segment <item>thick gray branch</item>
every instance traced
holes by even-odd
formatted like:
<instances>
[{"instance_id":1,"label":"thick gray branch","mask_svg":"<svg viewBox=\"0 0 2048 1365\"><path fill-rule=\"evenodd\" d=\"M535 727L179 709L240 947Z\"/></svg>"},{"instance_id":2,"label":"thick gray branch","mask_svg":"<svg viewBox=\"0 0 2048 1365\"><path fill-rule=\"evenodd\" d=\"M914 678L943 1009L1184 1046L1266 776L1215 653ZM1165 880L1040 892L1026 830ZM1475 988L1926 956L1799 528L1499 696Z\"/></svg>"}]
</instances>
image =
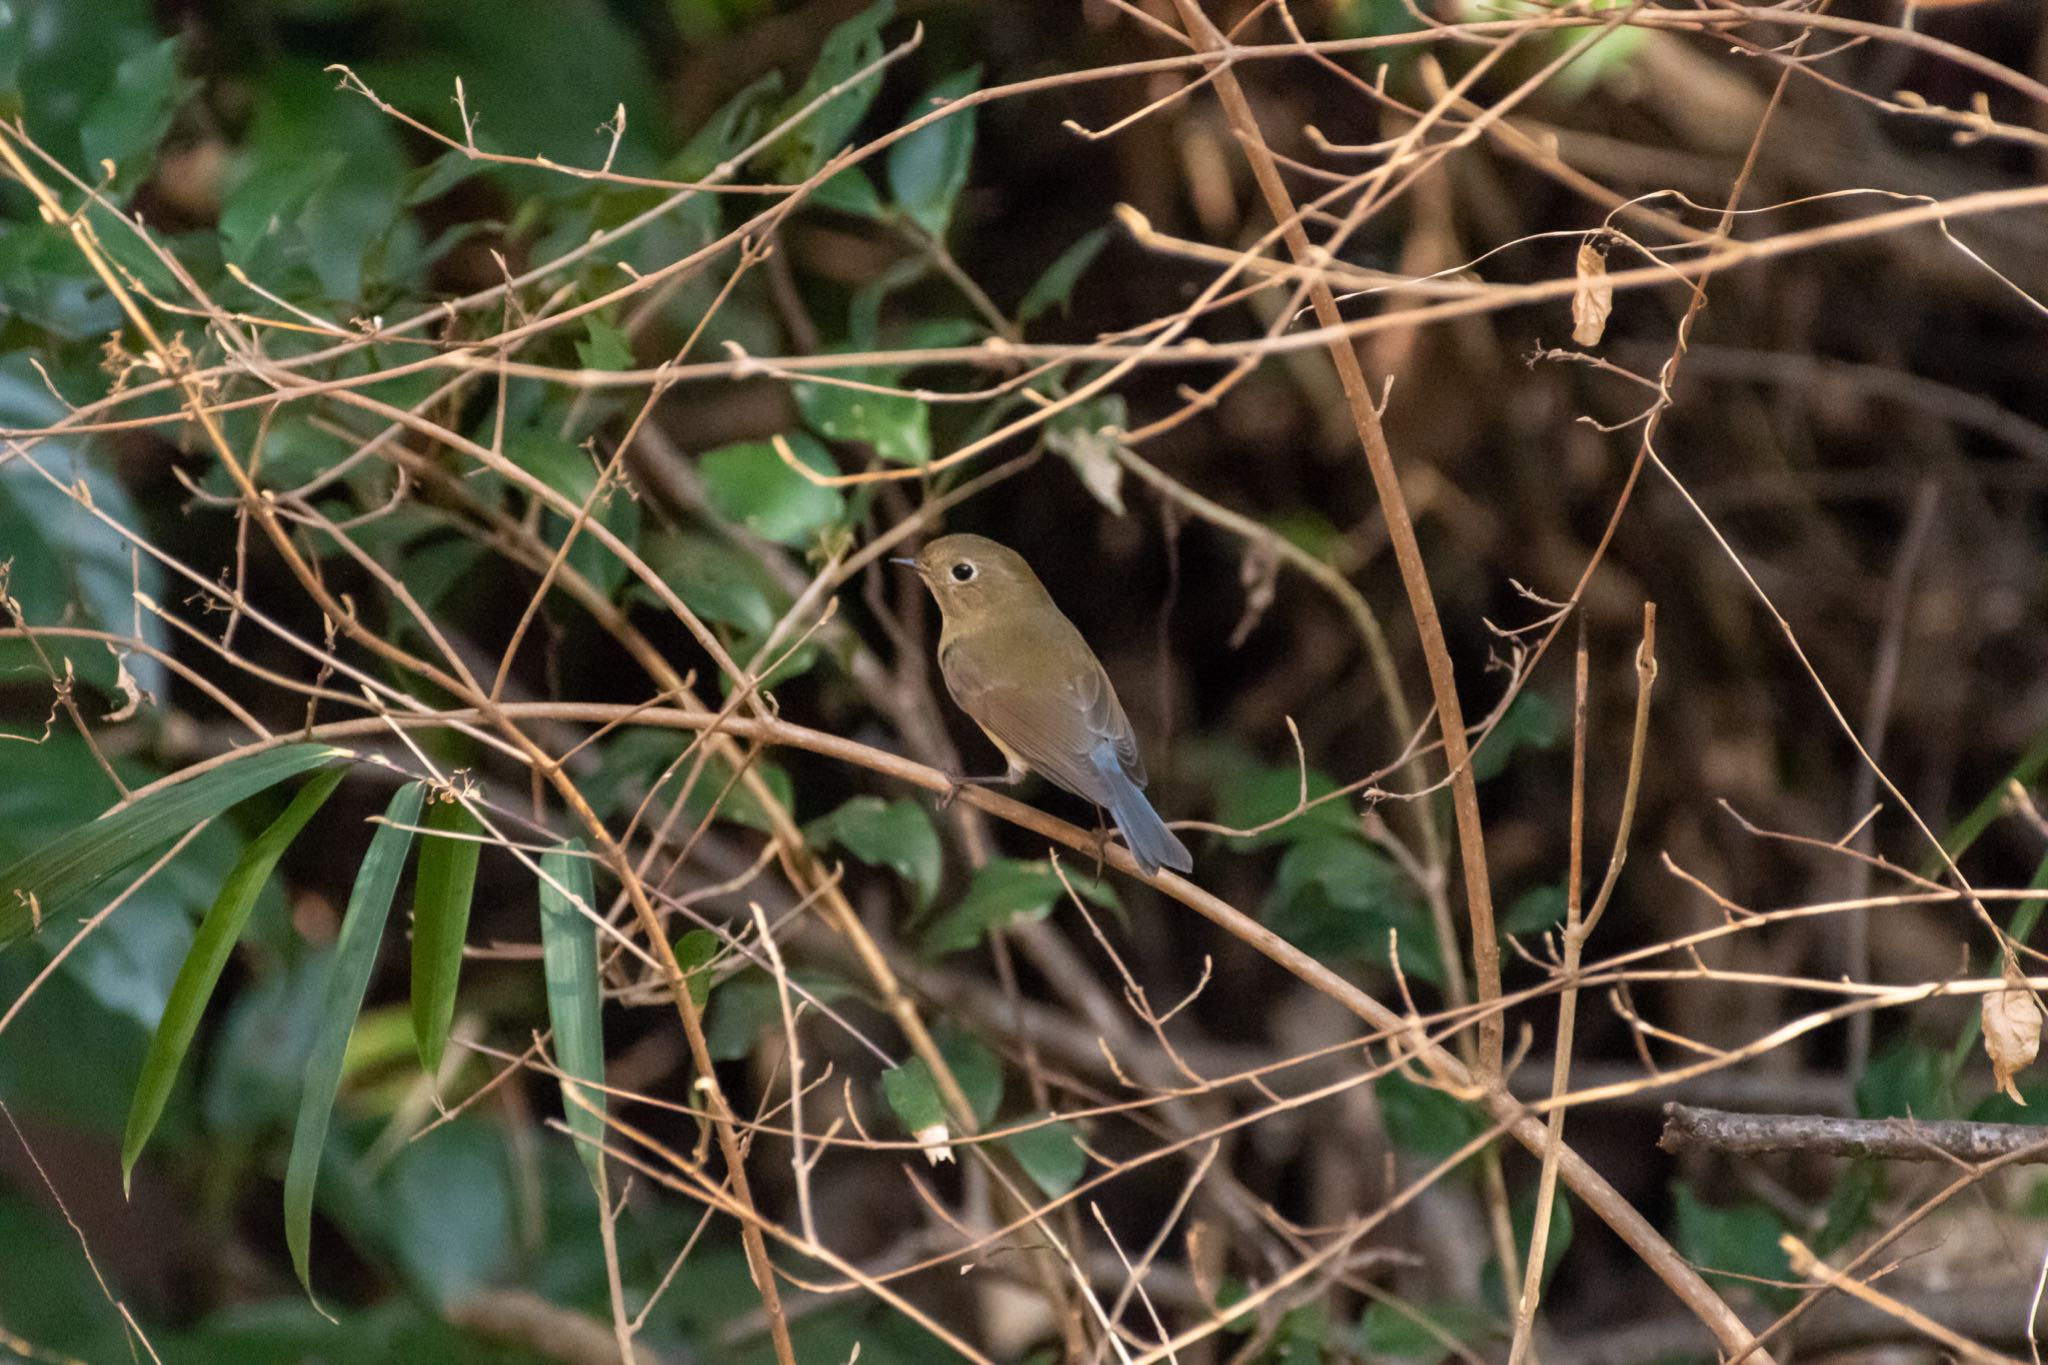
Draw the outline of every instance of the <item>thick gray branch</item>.
<instances>
[{"instance_id":1,"label":"thick gray branch","mask_svg":"<svg viewBox=\"0 0 2048 1365\"><path fill-rule=\"evenodd\" d=\"M2018 1163L2048 1164L2048 1127L1984 1122L1895 1119L1856 1119L1811 1115L1741 1113L1669 1103L1664 1106L1666 1123L1658 1145L1667 1152L1702 1149L1741 1154L1793 1151L1838 1156L1868 1156L1923 1161L1949 1158L1976 1164L2008 1156Z\"/></svg>"}]
</instances>

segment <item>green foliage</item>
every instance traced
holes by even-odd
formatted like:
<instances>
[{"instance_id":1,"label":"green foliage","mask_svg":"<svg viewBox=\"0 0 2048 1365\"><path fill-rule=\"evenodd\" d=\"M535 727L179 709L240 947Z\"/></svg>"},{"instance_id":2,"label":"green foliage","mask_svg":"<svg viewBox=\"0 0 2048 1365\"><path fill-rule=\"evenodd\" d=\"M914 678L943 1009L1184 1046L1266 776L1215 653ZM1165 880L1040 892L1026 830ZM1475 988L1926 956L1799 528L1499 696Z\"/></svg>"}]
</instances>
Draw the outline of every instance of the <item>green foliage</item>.
<instances>
[{"instance_id":1,"label":"green foliage","mask_svg":"<svg viewBox=\"0 0 2048 1365\"><path fill-rule=\"evenodd\" d=\"M1048 1197L1057 1197L1072 1189L1087 1169L1088 1158L1079 1141L1079 1131L1070 1121L1061 1120L1013 1134L1002 1140L1003 1144L1024 1170Z\"/></svg>"},{"instance_id":2,"label":"green foliage","mask_svg":"<svg viewBox=\"0 0 2048 1365\"><path fill-rule=\"evenodd\" d=\"M1122 436L1127 420L1126 403L1121 395L1107 393L1065 409L1048 422L1044 429L1047 446L1066 460L1091 495L1114 515L1122 516L1125 511L1121 490L1124 469L1117 456L1128 449Z\"/></svg>"},{"instance_id":3,"label":"green foliage","mask_svg":"<svg viewBox=\"0 0 2048 1365\"><path fill-rule=\"evenodd\" d=\"M702 1011L708 1004L714 980L708 967L723 946L723 940L713 931L700 928L687 931L672 945L678 966L685 974L686 986L695 1005Z\"/></svg>"},{"instance_id":4,"label":"green foliage","mask_svg":"<svg viewBox=\"0 0 2048 1365\"><path fill-rule=\"evenodd\" d=\"M76 828L0 871L0 944L16 938L34 928L41 931L76 909L78 901L103 881L198 824L211 819L243 799L345 754L324 744L296 744L263 751L225 763L159 789L90 824Z\"/></svg>"},{"instance_id":5,"label":"green foliage","mask_svg":"<svg viewBox=\"0 0 2048 1365\"><path fill-rule=\"evenodd\" d=\"M594 877L580 840L572 840L542 855L539 884L543 961L555 1063L559 1070L565 1119L576 1140L576 1149L600 1198L604 1197L603 1155L599 1145L605 1138L604 1048L602 1030Z\"/></svg>"},{"instance_id":6,"label":"green foliage","mask_svg":"<svg viewBox=\"0 0 2048 1365\"><path fill-rule=\"evenodd\" d=\"M946 1108L933 1074L922 1058L912 1057L904 1063L881 1073L885 1099L907 1132L913 1135L949 1125Z\"/></svg>"},{"instance_id":7,"label":"green foliage","mask_svg":"<svg viewBox=\"0 0 2048 1365\"><path fill-rule=\"evenodd\" d=\"M1865 1118L1908 1117L1935 1119L1954 1117L1953 1075L1946 1057L1913 1037L1902 1037L1876 1053L1855 1085L1855 1099L1859 1115Z\"/></svg>"},{"instance_id":8,"label":"green foliage","mask_svg":"<svg viewBox=\"0 0 2048 1365\"><path fill-rule=\"evenodd\" d=\"M1560 1184L1552 1205L1541 1283L1546 1294L1560 1262L1573 1240L1574 1219L1568 1191ZM1483 1297L1510 1318L1523 1287L1519 1274L1513 1284L1505 1283L1498 1257L1489 1257L1482 1273ZM1533 1242L1537 1190L1533 1185L1518 1192L1510 1205L1510 1220L1516 1245L1525 1257Z\"/></svg>"},{"instance_id":9,"label":"green foliage","mask_svg":"<svg viewBox=\"0 0 2048 1365\"><path fill-rule=\"evenodd\" d=\"M134 616L132 573L140 572L140 589L154 598L163 593L163 572L151 558L132 569L129 544L113 526L136 527L140 521L135 503L120 483L107 475L87 441L47 440L0 464L0 559L11 561L3 586L31 623L63 622L127 632ZM0 427L36 428L63 420L65 411L20 353L0 357ZM116 673L112 653L102 644L70 641L59 637L42 641L59 671L70 661L79 677L111 693ZM11 676L32 676L42 671L34 654L22 641L0 641L0 666ZM158 696L165 690L163 666L145 656L132 656L128 664L142 688ZM153 617L146 617L142 638L161 647L167 630ZM58 485L81 482L98 514L79 504ZM0 272L0 307L17 300Z\"/></svg>"},{"instance_id":10,"label":"green foliage","mask_svg":"<svg viewBox=\"0 0 2048 1365\"><path fill-rule=\"evenodd\" d=\"M2017 783L2023 788L2032 788L2048 770L2048 727L2032 738L2027 748L2002 779L1992 785L1986 793L1941 839L1942 848L1950 858L1960 859L1990 825L2005 813L2012 784ZM1944 871L1941 852L1932 852L1922 859L1920 874L1924 877L1938 877Z\"/></svg>"},{"instance_id":11,"label":"green foliage","mask_svg":"<svg viewBox=\"0 0 2048 1365\"><path fill-rule=\"evenodd\" d=\"M919 466L930 463L932 452L929 406L910 394L877 392L810 380L793 384L793 393L806 423L818 434L832 440L862 443L884 462L904 466ZM874 385L897 385L903 373L901 367L872 367L840 373L837 377ZM834 472L820 450L820 460L805 459L807 463L825 473Z\"/></svg>"},{"instance_id":12,"label":"green foliage","mask_svg":"<svg viewBox=\"0 0 2048 1365\"><path fill-rule=\"evenodd\" d=\"M127 187L138 183L178 107L197 89L197 82L182 78L179 72L180 39L173 37L143 48L120 61L115 68L113 84L95 100L79 130L82 154L89 165L113 164L119 169L116 186Z\"/></svg>"},{"instance_id":13,"label":"green foliage","mask_svg":"<svg viewBox=\"0 0 2048 1365\"><path fill-rule=\"evenodd\" d=\"M968 892L958 904L938 918L924 933L925 950L935 955L958 951L978 945L990 931L1016 922L1042 920L1068 892L1049 861L1027 862L997 857L976 872ZM1108 909L1117 905L1115 894L1106 882L1095 881L1069 868L1066 880L1080 896Z\"/></svg>"},{"instance_id":14,"label":"green foliage","mask_svg":"<svg viewBox=\"0 0 2048 1365\"><path fill-rule=\"evenodd\" d=\"M1470 1107L1438 1089L1414 1082L1395 1070L1374 1079L1374 1091L1388 1139L1403 1153L1433 1163L1446 1160L1481 1132L1482 1122Z\"/></svg>"},{"instance_id":15,"label":"green foliage","mask_svg":"<svg viewBox=\"0 0 2048 1365\"><path fill-rule=\"evenodd\" d=\"M940 1053L966 1096L978 1124L985 1127L991 1122L1001 1105L1004 1093L1004 1082L1001 1064L996 1055L970 1034L949 1028L938 1031L937 1040Z\"/></svg>"},{"instance_id":16,"label":"green foliage","mask_svg":"<svg viewBox=\"0 0 2048 1365\"><path fill-rule=\"evenodd\" d=\"M714 449L700 458L700 470L711 504L718 513L763 538L787 545L808 544L818 531L838 521L845 507L840 490L815 483L788 466L768 442L749 442ZM822 475L837 474L829 455L815 440L799 432L788 437L791 452L804 464Z\"/></svg>"},{"instance_id":17,"label":"green foliage","mask_svg":"<svg viewBox=\"0 0 2048 1365\"><path fill-rule=\"evenodd\" d=\"M1500 932L1504 935L1540 934L1560 925L1565 921L1568 911L1567 895L1562 885L1535 886L1516 897L1500 921Z\"/></svg>"},{"instance_id":18,"label":"green foliage","mask_svg":"<svg viewBox=\"0 0 2048 1365\"><path fill-rule=\"evenodd\" d=\"M310 1240L314 1185L326 1139L329 1119L341 1082L345 1052L370 979L397 884L412 843L425 792L424 783L412 781L394 794L359 868L334 952L334 964L320 1015L321 1022L306 1069L304 1088L286 1173L284 1199L286 1238L299 1281L310 1295Z\"/></svg>"},{"instance_id":19,"label":"green foliage","mask_svg":"<svg viewBox=\"0 0 2048 1365\"><path fill-rule=\"evenodd\" d=\"M1445 971L1433 921L1415 896L1411 883L1384 855L1347 834L1300 839L1283 854L1263 914L1268 925L1298 946L1321 958L1348 958L1385 966L1396 943L1404 973L1440 985Z\"/></svg>"},{"instance_id":20,"label":"green foliage","mask_svg":"<svg viewBox=\"0 0 2048 1365\"><path fill-rule=\"evenodd\" d=\"M634 359L629 337L600 314L592 313L585 320L586 338L576 343L578 359L586 368L615 371L630 369Z\"/></svg>"},{"instance_id":21,"label":"green foliage","mask_svg":"<svg viewBox=\"0 0 2048 1365\"><path fill-rule=\"evenodd\" d=\"M887 801L875 796L857 796L805 828L806 840L815 847L839 846L867 864L890 867L912 888L915 908L923 910L935 895L942 869L942 849L924 805L907 797Z\"/></svg>"},{"instance_id":22,"label":"green foliage","mask_svg":"<svg viewBox=\"0 0 2048 1365\"><path fill-rule=\"evenodd\" d=\"M488 1122L458 1121L404 1146L380 1180L376 1201L386 1220L381 1232L402 1275L428 1303L446 1304L487 1287L504 1273L516 1242L513 1197L516 1186L500 1126Z\"/></svg>"},{"instance_id":23,"label":"green foliage","mask_svg":"<svg viewBox=\"0 0 2048 1365\"><path fill-rule=\"evenodd\" d=\"M759 561L723 538L685 529L652 536L643 551L651 566L674 588L691 610L710 623L730 626L753 635L764 635L789 606L789 595L765 573Z\"/></svg>"},{"instance_id":24,"label":"green foliage","mask_svg":"<svg viewBox=\"0 0 2048 1365\"><path fill-rule=\"evenodd\" d=\"M1503 772L1515 753L1522 748L1547 749L1555 745L1564 735L1564 721L1557 708L1537 692L1525 690L1515 698L1472 758L1471 767L1475 781L1487 781Z\"/></svg>"},{"instance_id":25,"label":"green foliage","mask_svg":"<svg viewBox=\"0 0 2048 1365\"><path fill-rule=\"evenodd\" d=\"M630 548L635 545L639 524L638 504L621 486L606 480L600 487L601 472L592 452L548 432L534 428L507 436L505 453L514 462L564 498L587 518L571 546L566 560L580 575L609 595L617 592L628 572L627 565L592 533L589 523L599 524ZM559 549L576 519L551 505L543 521L548 542Z\"/></svg>"},{"instance_id":26,"label":"green foliage","mask_svg":"<svg viewBox=\"0 0 2048 1365\"><path fill-rule=\"evenodd\" d=\"M421 846L414 891L411 1000L414 1034L422 1068L431 1076L438 1072L453 1016L465 940L481 847L481 826L462 801L451 796L432 802L424 825L429 832Z\"/></svg>"},{"instance_id":27,"label":"green foliage","mask_svg":"<svg viewBox=\"0 0 2048 1365\"><path fill-rule=\"evenodd\" d=\"M1324 772L1288 767L1247 768L1229 775L1219 791L1216 822L1237 829L1253 829L1288 817L1305 800L1311 803L1336 791L1339 784ZM1271 829L1230 839L1233 848L1250 849L1291 843L1320 835L1355 834L1358 829L1347 800L1337 799L1319 802Z\"/></svg>"},{"instance_id":28,"label":"green foliage","mask_svg":"<svg viewBox=\"0 0 2048 1365\"><path fill-rule=\"evenodd\" d=\"M975 137L976 110L971 107L952 113L896 143L889 151L887 169L890 192L898 208L932 238L943 239L951 223L957 198L967 182ZM911 108L913 116L922 117L939 105L962 98L978 87L979 66L953 74L937 83Z\"/></svg>"},{"instance_id":29,"label":"green foliage","mask_svg":"<svg viewBox=\"0 0 2048 1365\"><path fill-rule=\"evenodd\" d=\"M1824 1257L1846 1245L1869 1224L1875 1202L1882 1193L1885 1182L1885 1164L1881 1159L1861 1157L1852 1159L1829 1195L1824 1226L1810 1241L1815 1254Z\"/></svg>"},{"instance_id":30,"label":"green foliage","mask_svg":"<svg viewBox=\"0 0 2048 1365\"><path fill-rule=\"evenodd\" d=\"M164 45L144 0L110 0L96 5L10 5L0 12L0 99L9 118L21 115L36 143L91 180L99 179L91 164L103 155L124 158L151 149L119 136L124 116L110 108L123 85L147 106L128 115L128 129L136 133L155 126L162 109L177 93L176 87L152 90L148 77L153 52ZM95 126L93 151L87 153L86 127Z\"/></svg>"},{"instance_id":31,"label":"green foliage","mask_svg":"<svg viewBox=\"0 0 2048 1365\"><path fill-rule=\"evenodd\" d=\"M893 15L893 0L876 0L875 4L835 27L822 43L816 63L803 85L790 95L778 113L778 120L792 115L842 85L847 87L832 95L780 140L774 153L779 176L788 181L805 179L822 166L850 137L879 90L882 76L879 70L854 80L858 73L876 63L885 51L879 29Z\"/></svg>"},{"instance_id":32,"label":"green foliage","mask_svg":"<svg viewBox=\"0 0 2048 1365\"><path fill-rule=\"evenodd\" d=\"M389 121L362 100L337 98L332 77L310 62L280 65L255 89L251 123L221 209L219 231L222 254L267 288L299 302L352 305L419 286L423 236L414 219L401 211L407 160ZM251 290L224 283L224 296L238 306L263 307L265 302Z\"/></svg>"},{"instance_id":33,"label":"green foliage","mask_svg":"<svg viewBox=\"0 0 2048 1365\"><path fill-rule=\"evenodd\" d=\"M1798 1299L1797 1292L1781 1285L1793 1278L1779 1239L1784 1230L1776 1215L1768 1207L1753 1201L1722 1207L1706 1206L1683 1181L1673 1185L1676 1227L1675 1242L1683 1254L1724 1288L1739 1288L1712 1273L1742 1278L1740 1282L1780 1312Z\"/></svg>"},{"instance_id":34,"label":"green foliage","mask_svg":"<svg viewBox=\"0 0 2048 1365\"><path fill-rule=\"evenodd\" d=\"M732 1061L747 1057L767 1030L782 1028L781 998L775 981L765 972L749 970L719 984L708 1004L705 1026L709 1051L715 1061ZM792 1009L806 995L828 1004L849 996L851 988L838 978L816 970L800 968L789 973L793 988Z\"/></svg>"},{"instance_id":35,"label":"green foliage","mask_svg":"<svg viewBox=\"0 0 2048 1365\"><path fill-rule=\"evenodd\" d=\"M1419 1306L1399 1305L1383 1300L1368 1305L1358 1332L1361 1348L1373 1357L1444 1359L1447 1354L1446 1339L1476 1347L1495 1331L1492 1318L1472 1304L1454 1301Z\"/></svg>"},{"instance_id":36,"label":"green foliage","mask_svg":"<svg viewBox=\"0 0 2048 1365\"><path fill-rule=\"evenodd\" d=\"M938 1038L941 1055L966 1098L978 1126L986 1126L1000 1107L1003 1095L1003 1080L1000 1062L983 1046L966 1034L948 1032ZM908 1132L914 1135L940 1126L953 1127L938 1083L923 1058L914 1056L881 1074L884 1099ZM1042 1150L1037 1154L1052 1159L1052 1153Z\"/></svg>"},{"instance_id":37,"label":"green foliage","mask_svg":"<svg viewBox=\"0 0 2048 1365\"><path fill-rule=\"evenodd\" d=\"M1098 227L1080 237L1057 257L1027 292L1017 306L1016 321L1021 327L1058 308L1063 315L1069 312L1073 294L1080 280L1112 237L1111 228Z\"/></svg>"},{"instance_id":38,"label":"green foliage","mask_svg":"<svg viewBox=\"0 0 2048 1365\"><path fill-rule=\"evenodd\" d=\"M346 771L336 768L317 775L300 790L283 814L250 844L227 879L202 924L174 984L139 1076L123 1141L122 1160L124 1187L161 1113L201 1017L261 889L283 853L340 782ZM256 763L250 760L201 774L191 785ZM318 746L306 745L316 762L330 756ZM146 803L126 808L131 813Z\"/></svg>"}]
</instances>

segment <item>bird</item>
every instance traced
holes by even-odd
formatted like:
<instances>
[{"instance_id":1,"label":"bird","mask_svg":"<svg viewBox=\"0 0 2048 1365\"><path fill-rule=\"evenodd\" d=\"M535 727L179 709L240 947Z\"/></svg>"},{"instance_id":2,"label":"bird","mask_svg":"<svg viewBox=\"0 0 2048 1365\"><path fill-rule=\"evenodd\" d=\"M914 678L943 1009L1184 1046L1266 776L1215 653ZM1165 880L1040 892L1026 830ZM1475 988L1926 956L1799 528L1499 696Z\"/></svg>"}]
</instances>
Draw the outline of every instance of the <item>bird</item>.
<instances>
[{"instance_id":1,"label":"bird","mask_svg":"<svg viewBox=\"0 0 2048 1365\"><path fill-rule=\"evenodd\" d=\"M1164 868L1191 872L1193 858L1142 794L1147 778L1132 727L1098 658L1020 554L994 541L974 534L951 534L930 541L916 557L891 560L915 570L935 599L943 618L936 660L950 696L1002 752L1009 766L1001 775L956 778L955 784L1012 785L1032 771L1109 812L1140 868L1149 878Z\"/></svg>"}]
</instances>

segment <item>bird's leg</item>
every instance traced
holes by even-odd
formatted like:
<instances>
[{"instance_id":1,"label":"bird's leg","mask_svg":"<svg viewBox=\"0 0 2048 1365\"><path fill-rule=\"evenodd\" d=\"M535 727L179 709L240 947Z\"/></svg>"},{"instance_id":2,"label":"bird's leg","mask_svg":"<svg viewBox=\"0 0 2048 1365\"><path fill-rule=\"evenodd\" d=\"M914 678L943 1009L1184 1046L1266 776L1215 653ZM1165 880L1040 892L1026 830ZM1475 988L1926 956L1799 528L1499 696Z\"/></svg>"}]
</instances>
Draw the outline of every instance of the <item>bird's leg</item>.
<instances>
[{"instance_id":1,"label":"bird's leg","mask_svg":"<svg viewBox=\"0 0 2048 1365\"><path fill-rule=\"evenodd\" d=\"M1095 806L1096 838L1094 880L1101 880L1109 839L1109 830L1104 818L1105 812L1101 806Z\"/></svg>"},{"instance_id":2,"label":"bird's leg","mask_svg":"<svg viewBox=\"0 0 2048 1365\"><path fill-rule=\"evenodd\" d=\"M990 787L999 786L1012 786L1021 781L1025 775L1025 770L1013 763L1005 772L991 775L970 775L947 772L948 788L937 797L936 805L939 810L945 810L957 797L962 788L969 785Z\"/></svg>"}]
</instances>

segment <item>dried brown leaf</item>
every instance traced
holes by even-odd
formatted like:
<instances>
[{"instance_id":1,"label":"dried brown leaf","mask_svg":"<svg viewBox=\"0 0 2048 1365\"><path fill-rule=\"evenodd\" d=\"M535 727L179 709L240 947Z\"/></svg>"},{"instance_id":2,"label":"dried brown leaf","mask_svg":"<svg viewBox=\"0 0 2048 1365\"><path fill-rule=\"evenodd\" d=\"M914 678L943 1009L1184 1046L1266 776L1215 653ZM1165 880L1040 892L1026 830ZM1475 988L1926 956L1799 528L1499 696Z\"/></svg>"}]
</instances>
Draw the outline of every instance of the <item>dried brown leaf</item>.
<instances>
[{"instance_id":1,"label":"dried brown leaf","mask_svg":"<svg viewBox=\"0 0 2048 1365\"><path fill-rule=\"evenodd\" d=\"M1595 235L1582 243L1577 253L1576 270L1578 285L1572 297L1573 341L1581 347L1593 347L1601 341L1613 302L1613 290L1607 279L1607 241Z\"/></svg>"},{"instance_id":2,"label":"dried brown leaf","mask_svg":"<svg viewBox=\"0 0 2048 1365\"><path fill-rule=\"evenodd\" d=\"M2021 1105L2026 1104L2015 1082L2015 1076L2034 1061L2039 1050L2042 1020L2040 1008L2014 965L2008 962L2004 975L2007 988L1982 996L1981 1021L1985 1050L1993 1065L1995 1087Z\"/></svg>"}]
</instances>

